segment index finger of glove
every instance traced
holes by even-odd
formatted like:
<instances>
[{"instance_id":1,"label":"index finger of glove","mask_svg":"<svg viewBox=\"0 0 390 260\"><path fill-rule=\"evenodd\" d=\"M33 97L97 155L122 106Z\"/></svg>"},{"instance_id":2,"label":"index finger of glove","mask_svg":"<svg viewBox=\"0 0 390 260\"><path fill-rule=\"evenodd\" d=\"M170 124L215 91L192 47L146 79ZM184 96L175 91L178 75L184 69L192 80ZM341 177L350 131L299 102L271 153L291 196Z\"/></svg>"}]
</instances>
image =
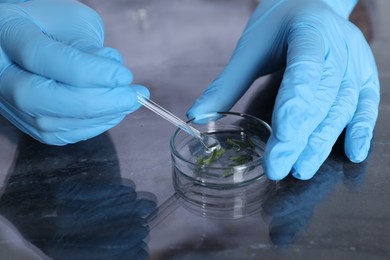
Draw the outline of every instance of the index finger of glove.
<instances>
[{"instance_id":1,"label":"index finger of glove","mask_svg":"<svg viewBox=\"0 0 390 260\"><path fill-rule=\"evenodd\" d=\"M6 103L16 110L23 111L29 115L38 117L43 116L73 118L95 118L105 116L130 113L138 109L141 105L137 102L135 91L140 91L146 95L150 95L145 87L137 86L131 87L127 85L114 88L80 88L56 82L22 70L15 65L4 70L1 80L1 95Z\"/></svg>"},{"instance_id":2,"label":"index finger of glove","mask_svg":"<svg viewBox=\"0 0 390 260\"><path fill-rule=\"evenodd\" d=\"M8 57L23 68L34 73L71 85L83 87L94 87L98 86L107 87L130 84L133 78L132 73L120 63L108 58L103 57L84 52L50 38L45 34L32 22L24 17L19 15L3 22L1 26L0 43L3 50Z\"/></svg>"},{"instance_id":3,"label":"index finger of glove","mask_svg":"<svg viewBox=\"0 0 390 260\"><path fill-rule=\"evenodd\" d=\"M88 6L78 1L56 0L58 1L46 0L33 1L28 1L20 4L16 7L10 8L20 11L25 11L25 16L36 23L39 28L48 35L52 35L55 36L56 40L73 47L79 50L86 51L92 48L101 47L104 41L104 27L103 22L99 14L94 10Z\"/></svg>"},{"instance_id":4,"label":"index finger of glove","mask_svg":"<svg viewBox=\"0 0 390 260\"><path fill-rule=\"evenodd\" d=\"M260 76L266 75L282 68L285 60L281 61L281 56L284 57L281 53L285 52L285 46L277 43L276 39L281 32L278 30L267 30L266 21L261 20L251 24L250 22L240 38L232 56L227 64L222 71L205 91L195 102L192 107L188 110L187 115L190 118L195 118L199 115L217 112L229 111L248 89L255 80ZM260 35L266 35L268 39L262 39Z\"/></svg>"}]
</instances>

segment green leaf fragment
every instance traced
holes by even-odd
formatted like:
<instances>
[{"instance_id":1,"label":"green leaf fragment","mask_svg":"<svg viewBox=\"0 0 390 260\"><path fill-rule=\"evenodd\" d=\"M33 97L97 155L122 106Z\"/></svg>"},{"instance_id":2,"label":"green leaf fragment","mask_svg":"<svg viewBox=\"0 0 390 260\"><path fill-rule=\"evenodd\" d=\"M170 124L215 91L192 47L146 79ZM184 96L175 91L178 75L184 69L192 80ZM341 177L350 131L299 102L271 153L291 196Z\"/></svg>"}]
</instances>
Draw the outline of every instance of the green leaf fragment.
<instances>
[{"instance_id":1,"label":"green leaf fragment","mask_svg":"<svg viewBox=\"0 0 390 260\"><path fill-rule=\"evenodd\" d=\"M227 151L227 149L234 149L236 152L241 151L247 154L234 156L230 156L229 159L232 162L230 166L237 166L245 164L252 161L253 157L252 158L253 153L252 148L256 147L255 146L252 141L247 137L245 141L229 138L225 141L232 147L225 149L227 148L213 149L211 156L201 156L197 157L197 163L200 168L198 170L203 172L202 168L211 164L217 159L222 157ZM235 172L232 168L221 176L225 178L234 175Z\"/></svg>"},{"instance_id":2,"label":"green leaf fragment","mask_svg":"<svg viewBox=\"0 0 390 260\"><path fill-rule=\"evenodd\" d=\"M216 155L218 158L223 156L225 154L226 150L225 148L221 148L217 150L218 149L214 149L218 151L216 153Z\"/></svg>"},{"instance_id":3,"label":"green leaf fragment","mask_svg":"<svg viewBox=\"0 0 390 260\"><path fill-rule=\"evenodd\" d=\"M208 165L214 161L214 160L217 156L217 151L218 150L214 149L211 156L203 160L203 164L206 165Z\"/></svg>"},{"instance_id":4,"label":"green leaf fragment","mask_svg":"<svg viewBox=\"0 0 390 260\"><path fill-rule=\"evenodd\" d=\"M246 142L234 139L228 138L227 141L227 143L234 147L236 150L240 150L242 148L253 148L254 146L254 145L250 139L248 138L247 137Z\"/></svg>"},{"instance_id":5,"label":"green leaf fragment","mask_svg":"<svg viewBox=\"0 0 390 260\"><path fill-rule=\"evenodd\" d=\"M219 158L223 156L226 151L226 149L222 148L218 149L214 149L210 157L205 157L201 156L197 158L197 164L204 166L210 165L216 158Z\"/></svg>"},{"instance_id":6,"label":"green leaf fragment","mask_svg":"<svg viewBox=\"0 0 390 260\"><path fill-rule=\"evenodd\" d=\"M252 156L248 155L240 155L238 156L234 156L230 157L230 161L231 160L238 165L241 165L249 162L252 161Z\"/></svg>"}]
</instances>

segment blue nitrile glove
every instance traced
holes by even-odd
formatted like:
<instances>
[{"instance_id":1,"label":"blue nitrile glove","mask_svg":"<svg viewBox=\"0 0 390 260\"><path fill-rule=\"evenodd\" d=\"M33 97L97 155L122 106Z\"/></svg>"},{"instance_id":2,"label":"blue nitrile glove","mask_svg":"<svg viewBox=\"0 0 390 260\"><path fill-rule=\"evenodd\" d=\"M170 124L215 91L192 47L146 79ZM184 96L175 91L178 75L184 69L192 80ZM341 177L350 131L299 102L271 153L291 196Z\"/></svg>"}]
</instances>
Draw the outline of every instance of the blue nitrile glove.
<instances>
[{"instance_id":1,"label":"blue nitrile glove","mask_svg":"<svg viewBox=\"0 0 390 260\"><path fill-rule=\"evenodd\" d=\"M258 77L285 68L282 82L275 103L272 120L273 132L267 144L263 161L266 173L270 179L277 180L283 178L291 172L297 179L308 179L313 176L330 153L337 138L346 126L345 153L352 162L362 162L367 156L378 112L379 96L379 83L377 70L374 58L369 46L359 29L347 20L348 15L357 1L321 0L263 0L249 21L230 61L221 73L189 110L188 117L193 118L205 113L220 111L228 111Z\"/></svg>"},{"instance_id":2,"label":"blue nitrile glove","mask_svg":"<svg viewBox=\"0 0 390 260\"><path fill-rule=\"evenodd\" d=\"M118 124L127 115L140 107L135 96L135 89L148 97L149 93L145 87L137 86L129 86L133 77L131 72L123 66L123 60L121 56L115 49L103 47L104 31L101 19L95 11L77 1L69 0L35 0L17 4L0 3L0 113L20 129L40 141L48 144L61 145L77 142L96 136Z\"/></svg>"},{"instance_id":3,"label":"blue nitrile glove","mask_svg":"<svg viewBox=\"0 0 390 260\"><path fill-rule=\"evenodd\" d=\"M0 0L0 3L17 3L26 2L30 0Z\"/></svg>"}]
</instances>

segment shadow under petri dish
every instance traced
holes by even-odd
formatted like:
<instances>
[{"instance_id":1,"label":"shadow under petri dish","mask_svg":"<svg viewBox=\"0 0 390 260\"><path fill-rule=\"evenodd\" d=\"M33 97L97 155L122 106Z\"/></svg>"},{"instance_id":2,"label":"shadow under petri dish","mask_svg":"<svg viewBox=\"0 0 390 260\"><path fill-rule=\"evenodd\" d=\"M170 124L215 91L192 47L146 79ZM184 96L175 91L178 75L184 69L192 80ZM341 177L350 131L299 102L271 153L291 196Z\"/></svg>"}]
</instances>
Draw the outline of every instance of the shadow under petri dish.
<instances>
[{"instance_id":1,"label":"shadow under petri dish","mask_svg":"<svg viewBox=\"0 0 390 260\"><path fill-rule=\"evenodd\" d=\"M176 191L184 200L185 204L191 211L195 211L205 216L216 218L239 218L255 212L259 209L264 198L271 188L271 182L265 177L262 165L262 158L266 143L271 133L271 128L263 121L253 116L230 112L209 114L202 118L202 124L189 123L200 131L202 135L207 135L219 141L221 148L212 152L206 150L202 144L196 139L179 129L174 132L170 142L173 165L173 181Z\"/></svg>"}]
</instances>

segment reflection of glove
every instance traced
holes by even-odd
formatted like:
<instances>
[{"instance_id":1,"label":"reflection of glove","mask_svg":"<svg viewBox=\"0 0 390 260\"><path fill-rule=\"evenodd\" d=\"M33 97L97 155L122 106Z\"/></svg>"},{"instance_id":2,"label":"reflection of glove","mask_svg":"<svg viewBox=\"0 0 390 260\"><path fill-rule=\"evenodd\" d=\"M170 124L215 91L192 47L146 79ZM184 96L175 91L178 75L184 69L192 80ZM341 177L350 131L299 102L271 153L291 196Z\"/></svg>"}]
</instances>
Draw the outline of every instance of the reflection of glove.
<instances>
[{"instance_id":1,"label":"reflection of glove","mask_svg":"<svg viewBox=\"0 0 390 260\"><path fill-rule=\"evenodd\" d=\"M263 217L269 220L269 232L270 238L274 244L281 246L287 246L296 240L299 236L307 227L310 222L315 211L316 206L327 197L330 192L340 181L343 177L343 173L347 175L343 168L343 162L338 162L333 158L322 165L317 175L309 181L301 181L288 177L278 183L277 188L273 193L269 194L264 202L262 207Z\"/></svg>"},{"instance_id":2,"label":"reflection of glove","mask_svg":"<svg viewBox=\"0 0 390 260\"><path fill-rule=\"evenodd\" d=\"M36 0L18 4L0 4L0 39L1 43L0 56L0 113L23 131L40 141L51 144L61 145L87 139L95 136L118 124L126 114L139 108L134 92L135 89L148 96L148 90L141 86L128 87L132 80L132 73L122 65L123 61L119 53L114 49L102 47L104 31L100 17L91 9L77 1L61 0Z\"/></svg>"},{"instance_id":3,"label":"reflection of glove","mask_svg":"<svg viewBox=\"0 0 390 260\"><path fill-rule=\"evenodd\" d=\"M307 227L316 211L316 206L321 204L343 180L347 188L353 190L359 189L366 172L367 165L366 161L360 164L353 164L335 154L334 154L323 164L316 175L308 181L299 181L289 176L278 183L275 190L267 195L262 205L262 216L269 224L270 230L269 234L273 243L280 246L286 246L294 242Z\"/></svg>"},{"instance_id":4,"label":"reflection of glove","mask_svg":"<svg viewBox=\"0 0 390 260\"><path fill-rule=\"evenodd\" d=\"M344 6L332 5L332 1L294 0L263 0L250 20L229 63L219 76L196 102L188 112L188 116L192 118L204 113L229 110L257 77L271 73L286 67L275 105L272 119L273 131L267 145L264 157L264 163L267 174L271 179L283 179L292 168L293 175L300 179L308 179L312 177L329 154L335 141L346 126L345 152L352 162L361 162L367 156L378 111L379 95L379 84L376 66L371 50L360 31L345 19L356 1L343 1Z\"/></svg>"},{"instance_id":5,"label":"reflection of glove","mask_svg":"<svg viewBox=\"0 0 390 260\"><path fill-rule=\"evenodd\" d=\"M149 215L156 210L156 198L152 193L136 191L136 186L131 180L121 178L118 158L113 144L108 134L104 133L95 138L72 145L64 146L47 146L32 140L28 136L24 136L20 139L18 153L13 169L2 192L0 199L0 214L9 220L27 241L38 248L52 259L148 259L147 243L145 239L149 234Z\"/></svg>"},{"instance_id":6,"label":"reflection of glove","mask_svg":"<svg viewBox=\"0 0 390 260\"><path fill-rule=\"evenodd\" d=\"M147 246L143 240L148 236L149 232L145 217L151 213L156 207L156 203L148 198L140 198L140 193L136 193L133 187L114 183L102 183L101 180L95 181L91 178L81 178L75 175L62 182L56 195L58 202L57 211L58 215L55 219L57 228L55 240L56 244L49 248L47 254L55 259L148 259Z\"/></svg>"}]
</instances>

